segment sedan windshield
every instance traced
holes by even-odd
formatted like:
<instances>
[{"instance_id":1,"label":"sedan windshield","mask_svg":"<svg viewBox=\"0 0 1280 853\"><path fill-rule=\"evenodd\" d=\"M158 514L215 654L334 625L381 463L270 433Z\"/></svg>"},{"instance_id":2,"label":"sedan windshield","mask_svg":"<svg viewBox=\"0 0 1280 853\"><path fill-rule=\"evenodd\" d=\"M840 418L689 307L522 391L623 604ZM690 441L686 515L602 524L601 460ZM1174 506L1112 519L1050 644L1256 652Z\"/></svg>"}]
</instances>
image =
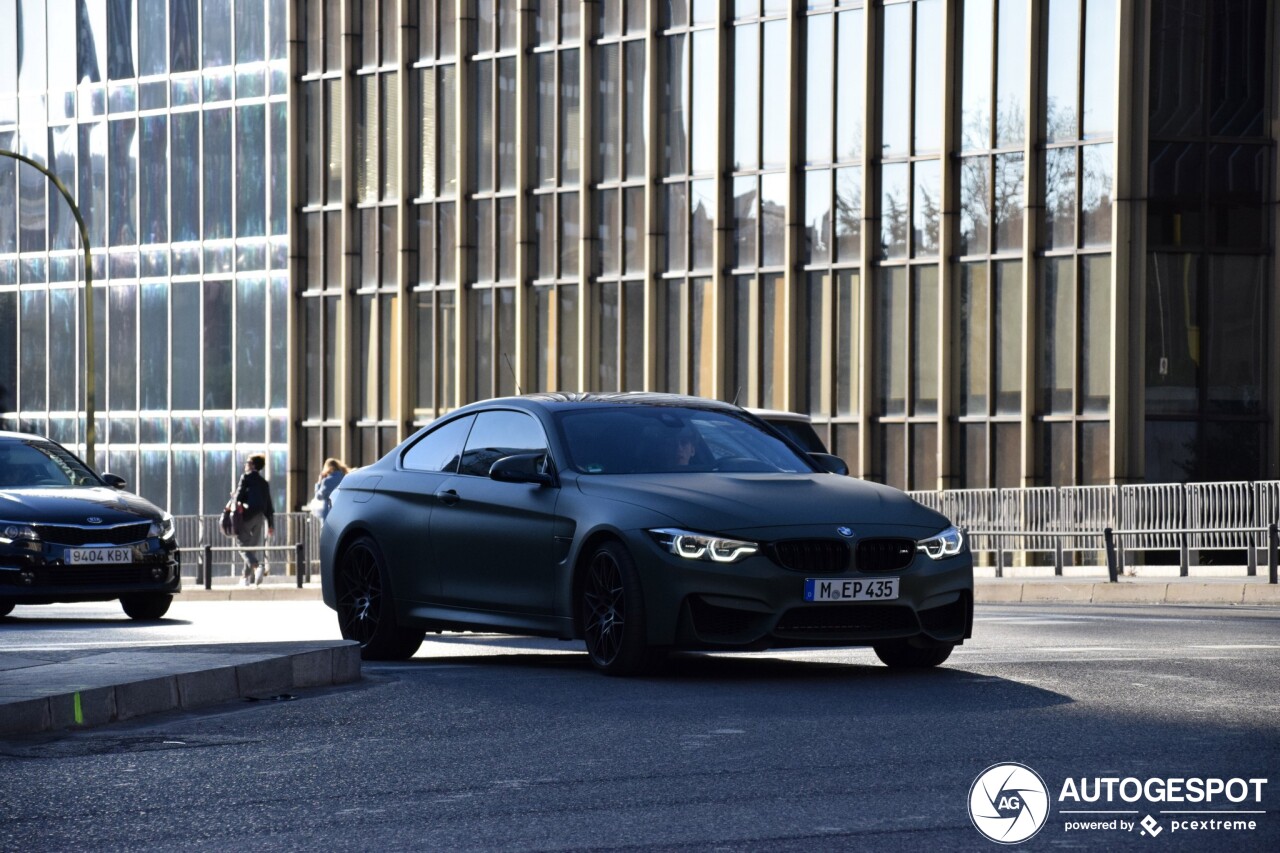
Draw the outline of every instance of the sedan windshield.
<instances>
[{"instance_id":1,"label":"sedan windshield","mask_svg":"<svg viewBox=\"0 0 1280 853\"><path fill-rule=\"evenodd\" d=\"M696 472L810 473L817 469L780 439L748 420L726 412L676 407L596 407L558 413L557 419L569 457L568 465L583 474L642 474Z\"/></svg>"},{"instance_id":2,"label":"sedan windshield","mask_svg":"<svg viewBox=\"0 0 1280 853\"><path fill-rule=\"evenodd\" d=\"M96 475L73 456L57 445L35 441L2 441L0 445L0 488L23 488L93 486L103 485Z\"/></svg>"}]
</instances>

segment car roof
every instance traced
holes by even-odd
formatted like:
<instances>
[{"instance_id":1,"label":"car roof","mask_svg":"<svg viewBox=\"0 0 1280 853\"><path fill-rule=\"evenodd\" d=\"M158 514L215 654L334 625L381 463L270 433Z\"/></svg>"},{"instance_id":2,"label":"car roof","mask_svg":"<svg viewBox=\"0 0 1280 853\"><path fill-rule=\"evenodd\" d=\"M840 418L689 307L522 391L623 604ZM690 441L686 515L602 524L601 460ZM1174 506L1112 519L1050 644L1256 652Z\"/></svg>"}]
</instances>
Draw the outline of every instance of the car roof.
<instances>
[{"instance_id":1,"label":"car roof","mask_svg":"<svg viewBox=\"0 0 1280 853\"><path fill-rule=\"evenodd\" d=\"M617 405L662 406L691 408L732 413L742 412L739 407L724 402L701 397L655 392L541 392L512 397L489 399L468 405L459 411L467 410L473 407L488 407L505 404L526 405L533 404L538 407L550 410L561 411L588 406Z\"/></svg>"}]
</instances>

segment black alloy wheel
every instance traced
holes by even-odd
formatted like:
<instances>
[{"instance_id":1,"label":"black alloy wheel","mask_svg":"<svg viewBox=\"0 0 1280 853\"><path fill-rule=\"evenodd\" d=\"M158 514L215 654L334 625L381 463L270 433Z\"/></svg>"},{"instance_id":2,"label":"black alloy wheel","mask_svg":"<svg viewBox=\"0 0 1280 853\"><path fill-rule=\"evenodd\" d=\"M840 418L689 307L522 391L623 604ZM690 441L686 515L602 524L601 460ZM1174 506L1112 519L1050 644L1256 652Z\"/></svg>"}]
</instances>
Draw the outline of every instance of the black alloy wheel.
<instances>
[{"instance_id":1,"label":"black alloy wheel","mask_svg":"<svg viewBox=\"0 0 1280 853\"><path fill-rule=\"evenodd\" d=\"M411 657L419 649L425 632L401 628L396 623L394 601L388 587L385 563L379 548L370 537L362 537L354 542L341 556L337 572L337 611L342 638L360 643L362 658L368 660L403 660Z\"/></svg>"},{"instance_id":2,"label":"black alloy wheel","mask_svg":"<svg viewBox=\"0 0 1280 853\"><path fill-rule=\"evenodd\" d=\"M631 675L650 668L657 659L656 653L646 645L643 596L634 562L628 551L619 542L611 541L599 546L592 555L587 566L581 589L581 620L586 647L592 664L607 675Z\"/></svg>"},{"instance_id":3,"label":"black alloy wheel","mask_svg":"<svg viewBox=\"0 0 1280 853\"><path fill-rule=\"evenodd\" d=\"M885 664L891 668L901 668L916 669L936 667L946 660L954 649L954 644L946 643L915 645L909 640L897 640L874 645L875 654Z\"/></svg>"},{"instance_id":4,"label":"black alloy wheel","mask_svg":"<svg viewBox=\"0 0 1280 853\"><path fill-rule=\"evenodd\" d=\"M168 593L135 593L122 596L120 600L124 612L132 619L142 621L152 621L161 619L167 612L171 604L173 596Z\"/></svg>"}]
</instances>

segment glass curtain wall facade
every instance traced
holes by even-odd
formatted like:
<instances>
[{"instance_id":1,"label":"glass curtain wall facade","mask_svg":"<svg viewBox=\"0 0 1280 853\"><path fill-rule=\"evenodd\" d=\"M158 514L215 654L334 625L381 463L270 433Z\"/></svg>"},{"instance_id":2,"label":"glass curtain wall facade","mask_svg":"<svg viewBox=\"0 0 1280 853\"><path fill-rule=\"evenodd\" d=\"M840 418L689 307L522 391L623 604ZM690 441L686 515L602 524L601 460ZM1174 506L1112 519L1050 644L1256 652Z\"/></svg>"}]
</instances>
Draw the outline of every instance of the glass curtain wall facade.
<instances>
[{"instance_id":1,"label":"glass curtain wall facade","mask_svg":"<svg viewBox=\"0 0 1280 853\"><path fill-rule=\"evenodd\" d=\"M249 453L266 452L269 476L284 477L289 447L288 366L288 49L285 0L16 0L0 11L0 147L33 159L55 173L74 196L87 225L93 266L97 466L123 476L135 489L178 514L218 511ZM48 435L84 450L83 257L78 231L66 202L38 170L0 157L0 425Z\"/></svg>"},{"instance_id":2,"label":"glass curtain wall facade","mask_svg":"<svg viewBox=\"0 0 1280 853\"><path fill-rule=\"evenodd\" d=\"M675 391L806 413L855 474L912 490L1280 477L1280 305L1276 259L1277 8L1266 0L543 0L216 0L20 0L16 17L0 21L0 145L34 155L72 180L92 223L99 323L102 448L109 463L179 512L219 507L236 454L266 447L298 506L326 455L366 465L419 425L479 397L540 390ZM78 244L66 214L32 171L0 160L0 420L77 442L80 356ZM77 17L78 47L52 37L52 16Z\"/></svg>"}]
</instances>

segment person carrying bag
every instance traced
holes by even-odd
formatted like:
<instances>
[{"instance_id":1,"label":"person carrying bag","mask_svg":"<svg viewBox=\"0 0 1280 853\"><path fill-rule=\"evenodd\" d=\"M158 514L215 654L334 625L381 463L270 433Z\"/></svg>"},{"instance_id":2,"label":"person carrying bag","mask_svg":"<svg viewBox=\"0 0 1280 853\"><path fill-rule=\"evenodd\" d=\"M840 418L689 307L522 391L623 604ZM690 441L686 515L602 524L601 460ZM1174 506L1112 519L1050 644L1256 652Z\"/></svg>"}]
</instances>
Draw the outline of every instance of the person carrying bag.
<instances>
[{"instance_id":1,"label":"person carrying bag","mask_svg":"<svg viewBox=\"0 0 1280 853\"><path fill-rule=\"evenodd\" d=\"M244 462L244 470L234 495L235 508L230 512L232 529L240 546L247 549L255 549L263 544L265 531L267 538L274 534L274 514L269 484L261 472L265 468L266 458L264 454L253 454ZM245 563L242 586L260 586L263 579L269 572L269 567L257 550L245 550L244 555ZM239 529L235 529L237 516L241 519Z\"/></svg>"}]
</instances>

